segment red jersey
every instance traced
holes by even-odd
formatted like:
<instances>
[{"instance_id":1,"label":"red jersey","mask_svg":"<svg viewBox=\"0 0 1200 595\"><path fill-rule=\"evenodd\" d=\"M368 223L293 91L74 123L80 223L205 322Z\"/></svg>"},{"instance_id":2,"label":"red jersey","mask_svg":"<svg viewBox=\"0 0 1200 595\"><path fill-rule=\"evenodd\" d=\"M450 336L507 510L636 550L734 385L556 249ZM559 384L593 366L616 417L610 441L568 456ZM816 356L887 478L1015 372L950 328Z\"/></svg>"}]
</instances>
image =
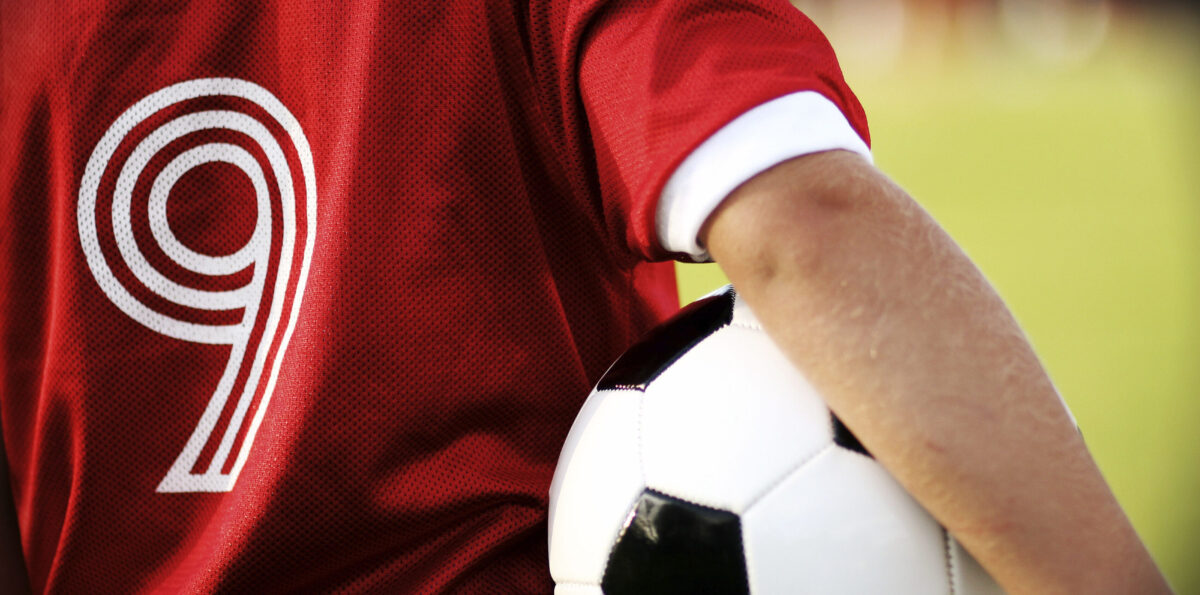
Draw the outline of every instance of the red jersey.
<instances>
[{"instance_id":1,"label":"red jersey","mask_svg":"<svg viewBox=\"0 0 1200 595\"><path fill-rule=\"evenodd\" d=\"M655 235L654 207L667 179L696 146L747 109L794 91L817 91L835 103L865 139L865 120L820 32L784 0L671 2L534 1L518 2L0 2L0 342L0 415L26 563L34 589L65 592L234 591L546 592L552 589L545 559L547 489L561 444L578 407L601 372L635 337L677 308L673 272Z\"/></svg>"}]
</instances>

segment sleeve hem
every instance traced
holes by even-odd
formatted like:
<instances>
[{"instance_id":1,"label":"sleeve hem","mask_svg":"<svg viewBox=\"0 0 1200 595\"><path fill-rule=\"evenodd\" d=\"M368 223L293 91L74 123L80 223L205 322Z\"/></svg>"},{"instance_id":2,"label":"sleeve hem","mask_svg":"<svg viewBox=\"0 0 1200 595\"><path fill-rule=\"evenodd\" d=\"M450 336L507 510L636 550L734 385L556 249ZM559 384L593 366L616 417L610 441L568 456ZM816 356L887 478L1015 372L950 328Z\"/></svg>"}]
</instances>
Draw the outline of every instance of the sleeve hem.
<instances>
[{"instance_id":1,"label":"sleeve hem","mask_svg":"<svg viewBox=\"0 0 1200 595\"><path fill-rule=\"evenodd\" d=\"M664 250L700 262L711 261L707 252L698 242L699 231L709 216L733 190L759 173L786 160L808 154L832 150L849 150L873 162L870 149L833 102L816 91L803 91L776 98L747 111L713 134L684 159L668 179L657 204L656 229L658 240Z\"/></svg>"}]
</instances>

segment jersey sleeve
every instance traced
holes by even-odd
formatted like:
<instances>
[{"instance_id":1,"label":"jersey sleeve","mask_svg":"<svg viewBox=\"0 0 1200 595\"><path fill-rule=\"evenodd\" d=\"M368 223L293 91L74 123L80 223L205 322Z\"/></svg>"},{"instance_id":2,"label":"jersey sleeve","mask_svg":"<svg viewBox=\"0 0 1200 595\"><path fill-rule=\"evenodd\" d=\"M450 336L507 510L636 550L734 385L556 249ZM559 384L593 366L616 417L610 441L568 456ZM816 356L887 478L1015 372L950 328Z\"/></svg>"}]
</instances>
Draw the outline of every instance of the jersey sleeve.
<instances>
[{"instance_id":1,"label":"jersey sleeve","mask_svg":"<svg viewBox=\"0 0 1200 595\"><path fill-rule=\"evenodd\" d=\"M826 134L842 125L854 132L864 150L870 143L864 110L845 82L830 44L814 24L785 0L750 0L746 1L688 0L676 2L608 2L594 10L583 38L578 68L579 88L595 153L606 222L612 234L621 234L631 252L649 260L707 258L694 241L661 242L657 221L659 200L670 178L692 154L716 133L755 108L795 93L812 92L833 106L833 112L792 113L790 122L760 122L748 128L750 136L774 127L780 134ZM742 180L798 152L763 165L763 156L755 154L755 143L742 140L728 145L720 143L726 162L749 164L760 169L725 177L724 185L741 176ZM736 184L710 198L679 195L680 184L674 184L675 200L710 204L693 209L705 216ZM786 140L782 145L815 146L812 138ZM710 166L722 158L701 160L701 185ZM839 112L845 124L811 122L828 119ZM841 135L835 145L854 144ZM767 109L768 116L790 110Z\"/></svg>"},{"instance_id":2,"label":"jersey sleeve","mask_svg":"<svg viewBox=\"0 0 1200 595\"><path fill-rule=\"evenodd\" d=\"M874 160L866 143L855 131L836 105L817 92L801 91L771 100L744 113L706 139L676 168L665 185L657 204L656 215L657 240L666 251L683 255L695 262L711 261L706 248L699 243L699 233L708 218L728 195L755 175L791 158L824 151L841 150L856 153L870 162Z\"/></svg>"}]
</instances>

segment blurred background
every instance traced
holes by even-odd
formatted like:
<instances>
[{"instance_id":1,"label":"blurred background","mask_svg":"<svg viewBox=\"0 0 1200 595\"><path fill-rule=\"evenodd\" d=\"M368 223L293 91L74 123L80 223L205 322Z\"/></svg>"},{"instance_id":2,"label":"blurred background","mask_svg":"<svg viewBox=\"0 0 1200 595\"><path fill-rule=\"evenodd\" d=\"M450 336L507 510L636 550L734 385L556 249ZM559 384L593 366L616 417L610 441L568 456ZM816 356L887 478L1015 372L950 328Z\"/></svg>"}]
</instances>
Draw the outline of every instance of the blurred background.
<instances>
[{"instance_id":1,"label":"blurred background","mask_svg":"<svg viewBox=\"0 0 1200 595\"><path fill-rule=\"evenodd\" d=\"M1200 10L1192 2L1075 0L794 0L795 4L822 27L838 52L846 77L868 111L876 163L915 196L968 252L1009 303L1076 416L1095 458L1151 551L1179 594L1200 593L1200 302ZM714 265L679 265L681 300L689 301L726 282Z\"/></svg>"}]
</instances>

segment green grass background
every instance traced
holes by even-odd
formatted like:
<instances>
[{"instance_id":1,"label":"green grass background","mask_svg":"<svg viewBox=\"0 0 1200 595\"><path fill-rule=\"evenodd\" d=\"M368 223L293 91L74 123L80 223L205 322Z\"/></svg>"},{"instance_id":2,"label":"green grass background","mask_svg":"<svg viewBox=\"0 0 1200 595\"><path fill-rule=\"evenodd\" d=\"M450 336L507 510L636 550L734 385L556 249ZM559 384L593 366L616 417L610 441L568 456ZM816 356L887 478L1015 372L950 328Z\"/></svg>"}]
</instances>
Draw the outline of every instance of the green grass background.
<instances>
[{"instance_id":1,"label":"green grass background","mask_svg":"<svg viewBox=\"0 0 1200 595\"><path fill-rule=\"evenodd\" d=\"M1008 302L1076 416L1092 452L1138 530L1178 593L1200 593L1200 212L1200 29L1178 19L1118 19L1100 51L1085 63L1051 66L1015 52L978 52L963 46L940 52L937 59L898 60L887 70L843 62L846 75L867 109L877 165L909 190L968 252ZM679 265L681 299L687 302L727 282L715 265Z\"/></svg>"}]
</instances>

